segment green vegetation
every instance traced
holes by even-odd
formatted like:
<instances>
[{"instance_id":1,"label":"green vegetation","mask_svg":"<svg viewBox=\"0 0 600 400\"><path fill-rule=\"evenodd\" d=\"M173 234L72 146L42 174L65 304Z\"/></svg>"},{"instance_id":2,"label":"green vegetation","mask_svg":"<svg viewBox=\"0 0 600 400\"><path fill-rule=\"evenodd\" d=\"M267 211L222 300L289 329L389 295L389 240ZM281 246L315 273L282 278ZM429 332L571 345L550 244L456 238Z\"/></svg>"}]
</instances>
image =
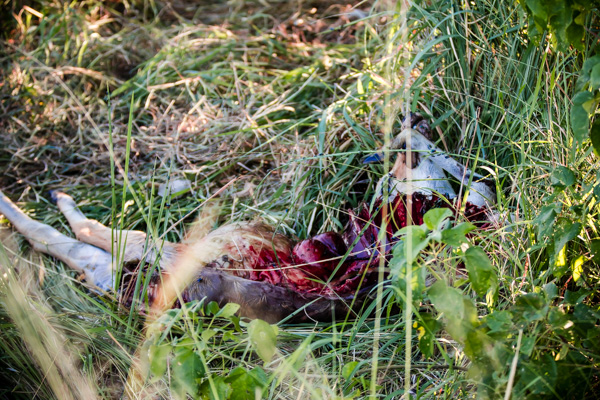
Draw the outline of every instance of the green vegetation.
<instances>
[{"instance_id":1,"label":"green vegetation","mask_svg":"<svg viewBox=\"0 0 600 400\"><path fill-rule=\"evenodd\" d=\"M125 309L115 299L90 293L67 267L48 257L31 254L21 237L0 230L0 396L15 398L151 398L312 398L400 398L408 388L415 398L596 398L600 385L599 164L600 124L593 118L600 102L600 58L597 54L598 8L575 1L546 2L493 0L417 2L406 9L394 3L361 3L354 8L338 2L235 1L219 3L136 1L120 2L39 0L12 4L14 17L3 16L0 94L0 188L35 218L69 233L69 227L45 195L49 189L64 188L79 202L84 213L110 226L144 230L176 242L184 238L201 212L205 228L241 220L263 219L283 233L301 238L343 227L347 210L369 200L385 168L360 164L363 155L380 147L395 132L400 115L416 110L429 118L439 146L496 182L501 227L477 231L464 221L450 222L443 211L431 211L425 225L404 230L390 267L390 283L362 314L330 324L272 326L260 321L244 321L235 316L236 307L194 303L169 311L147 326L139 309ZM192 190L178 198L157 196L158 184L181 177L192 181ZM229 184L217 198L210 196Z\"/></svg>"}]
</instances>

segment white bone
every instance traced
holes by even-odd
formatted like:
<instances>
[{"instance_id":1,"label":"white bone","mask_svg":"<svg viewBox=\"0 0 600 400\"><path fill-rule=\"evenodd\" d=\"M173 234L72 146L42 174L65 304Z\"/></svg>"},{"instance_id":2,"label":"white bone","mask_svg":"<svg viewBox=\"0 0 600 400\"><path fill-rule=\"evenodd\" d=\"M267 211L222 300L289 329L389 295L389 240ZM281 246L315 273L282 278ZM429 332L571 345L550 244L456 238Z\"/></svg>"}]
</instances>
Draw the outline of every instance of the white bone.
<instances>
[{"instance_id":1,"label":"white bone","mask_svg":"<svg viewBox=\"0 0 600 400\"><path fill-rule=\"evenodd\" d=\"M456 193L452 188L444 172L447 172L463 184L467 184L471 175L473 178L466 201L481 207L488 206L495 203L495 196L493 190L484 183L475 181L475 179L483 179L482 175L473 172L441 150L416 130L406 128L391 143L391 149L397 149L406 144L406 149L412 151L412 157L419 157L420 161L415 168L409 168L406 164L406 157L398 157L391 174L381 179L378 184L377 191L378 196L383 195L383 190L388 184L389 195L392 200L397 194L411 194L416 192L428 195L434 193L451 198L456 197Z\"/></svg>"}]
</instances>

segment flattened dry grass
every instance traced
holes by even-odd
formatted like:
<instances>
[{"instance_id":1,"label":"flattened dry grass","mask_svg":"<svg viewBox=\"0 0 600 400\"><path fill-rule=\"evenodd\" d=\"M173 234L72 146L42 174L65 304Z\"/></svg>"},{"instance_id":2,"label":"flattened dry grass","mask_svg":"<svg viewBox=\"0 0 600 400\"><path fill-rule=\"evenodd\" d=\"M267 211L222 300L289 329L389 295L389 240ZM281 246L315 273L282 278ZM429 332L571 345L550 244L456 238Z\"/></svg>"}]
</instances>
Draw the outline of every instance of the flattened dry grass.
<instances>
[{"instance_id":1,"label":"flattened dry grass","mask_svg":"<svg viewBox=\"0 0 600 400\"><path fill-rule=\"evenodd\" d=\"M3 44L7 52L0 59L0 187L35 218L69 233L69 228L45 196L48 189L66 189L80 203L83 213L108 225L124 220L124 228L167 232L167 240L181 241L196 215L196 206L229 183L219 198L216 226L231 221L262 219L286 234L302 238L345 226L347 209L369 200L384 168L361 165L362 155L381 146L398 125L397 115L417 110L431 120L439 147L497 181L499 210L509 222L503 229L479 233L472 240L486 248L503 287L493 307L478 299L480 315L512 305L517 296L555 282L564 290L578 287L569 279L557 280L546 274L548 259L531 222L543 205L552 170L559 165L570 165L590 185L598 166L591 152L573 152L567 112L573 76L582 60L554 53L546 44L531 46L523 29L524 18L512 2L492 0L464 4L412 4L407 15L394 5L365 3L258 1L211 4L203 2L78 2L38 1L28 9L16 3ZM402 302L389 290L382 292L382 319L373 320L373 307L356 321L328 325L280 327L276 355L265 363L253 353L245 331L231 328L231 321L213 321L185 315L166 330L171 341L203 328L220 332L206 341L207 392L216 398L224 378L234 367L263 368L267 376L265 398L342 398L363 397L400 398L407 386L419 398L460 398L474 395L478 377L464 373L471 366L460 345L444 332L436 337L434 358L424 358L416 342L419 334L396 308ZM71 353L91 392L102 398L119 397L126 389L131 365L137 363L149 341L141 318L120 307L113 299L90 294L64 266L49 258L27 255L27 246L16 235L17 245L5 246L13 259L0 262L26 288L36 288L21 305L47 314L42 321L75 349ZM46 377L35 349L19 329L27 320L14 317L12 305L4 301L0 309L2 358L0 376L11 385L1 389L2 395L50 398L62 394ZM190 192L179 198L160 198L155 194L158 184L184 177L192 182ZM427 252L423 259L450 276L457 262L452 254ZM138 395L174 396L175 386L168 376L147 386ZM509 366L498 368L497 396L504 396ZM532 354L557 346L548 336L525 338L541 345ZM580 252L579 243L569 248L572 255ZM588 221L590 232L597 226L593 219Z\"/></svg>"}]
</instances>

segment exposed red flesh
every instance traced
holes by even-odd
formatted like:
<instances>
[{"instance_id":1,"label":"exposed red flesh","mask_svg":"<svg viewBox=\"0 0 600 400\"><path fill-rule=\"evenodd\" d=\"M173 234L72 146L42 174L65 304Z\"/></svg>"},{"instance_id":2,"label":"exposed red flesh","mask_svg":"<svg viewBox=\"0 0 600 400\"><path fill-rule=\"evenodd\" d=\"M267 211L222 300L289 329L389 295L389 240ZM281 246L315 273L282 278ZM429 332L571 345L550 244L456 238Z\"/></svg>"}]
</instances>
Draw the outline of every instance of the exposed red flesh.
<instances>
[{"instance_id":1,"label":"exposed red flesh","mask_svg":"<svg viewBox=\"0 0 600 400\"><path fill-rule=\"evenodd\" d=\"M244 277L251 280L265 282L284 287L299 293L310 293L330 298L347 297L357 290L377 283L377 269L380 264L380 252L383 248L386 263L393 244L393 234L407 225L408 218L412 218L412 224L422 224L424 215L429 209L442 207L454 210L453 206L445 199L416 193L411 196L412 206L412 213L407 213L407 196L398 196L388 205L386 214L387 224L385 239L385 244L380 244L378 236L384 218L381 200L375 203L372 212L364 205L357 212L349 211L350 220L342 233L329 232L298 242L289 252L265 248L257 251L251 247L244 259L250 260L249 271ZM480 227L486 227L486 214L483 208L467 203L464 215L471 222L480 222Z\"/></svg>"}]
</instances>

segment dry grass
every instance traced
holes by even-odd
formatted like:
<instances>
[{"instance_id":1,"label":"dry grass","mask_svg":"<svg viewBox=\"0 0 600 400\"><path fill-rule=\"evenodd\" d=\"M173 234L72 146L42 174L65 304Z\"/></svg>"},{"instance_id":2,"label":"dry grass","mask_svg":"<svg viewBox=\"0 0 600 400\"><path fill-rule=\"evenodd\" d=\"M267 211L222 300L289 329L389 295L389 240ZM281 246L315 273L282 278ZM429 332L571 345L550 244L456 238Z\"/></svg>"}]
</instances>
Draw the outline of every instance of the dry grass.
<instances>
[{"instance_id":1,"label":"dry grass","mask_svg":"<svg viewBox=\"0 0 600 400\"><path fill-rule=\"evenodd\" d=\"M168 241L180 241L188 230L203 231L232 220L262 219L284 234L301 237L344 227L347 210L370 198L383 168L361 165L362 154L380 147L397 127L397 114L420 110L431 120L440 146L483 173L493 172L499 191L499 210L515 222L499 231L481 232L471 238L489 254L501 285L499 298L491 305L473 295L470 284L459 286L462 294L475 302L483 325L494 312L511 310L518 296L558 286L560 295L547 304L573 315L564 293L587 289L584 282L551 275L548 243L537 239L534 218L552 200L566 207L561 216L577 219L572 213L585 208L582 234L567 245L570 257L590 253L584 245L597 235L597 203L589 200L598 164L593 153L572 150L567 111L575 74L582 60L553 52L549 45L531 46L523 29L523 17L514 3L498 0L479 0L467 3L430 2L414 4L405 20L396 4L335 2L239 1L220 2L86 1L64 5L57 0L10 4L16 17L2 18L4 53L0 57L0 188L33 217L69 233L69 229L45 195L49 189L65 189L77 199L86 215L108 225L124 222L124 228L166 232ZM164 321L143 331L143 320L108 298L91 295L62 264L48 258L30 258L20 238L10 247L16 260L2 264L16 266L17 290L28 290L43 273L39 293L22 304L1 304L3 377L14 385L0 394L54 398L59 391L40 372L47 363L35 354L59 354L44 345L32 352L20 335L29 328L9 310L37 308L42 317L35 326L75 345L65 368L80 369L83 380L96 377L91 390L100 397L113 398L122 395L131 364L148 362L143 353L151 346L177 346L183 340L202 356L211 396L227 386L223 381L234 366L266 372L269 398L346 398L372 396L399 398L407 386L420 398L467 398L481 382L464 351L464 347L444 332L435 334L433 358L425 358L417 344L421 326L411 332L414 320L427 315L443 320L425 296L412 319L398 313L399 297L386 290L380 321L369 318L376 304L356 321L322 326L281 326L274 360L264 363L254 352L244 324L206 314L167 312ZM523 341L530 353L517 352L522 369L517 373L512 393L547 393L519 378L547 376L534 366L557 364L558 378L574 376L597 385L597 349L569 342L545 321L527 325ZM548 200L551 173L560 165L571 167L581 181L562 196ZM426 250L421 261L443 273L457 268L457 256L446 248ZM191 191L180 198L158 198L155 191L160 183L181 178L191 181ZM510 362L495 369L493 381L484 381L493 397L504 397ZM512 356L519 330L512 321L505 336L497 335L497 348ZM163 397L172 396L177 386L169 376L144 388ZM197 206L225 186L217 201L200 211L212 226L189 227L198 213ZM589 363L579 360L581 369L564 365L563 352L581 353ZM583 268L591 277L598 277L590 254ZM218 332L207 339L200 332Z\"/></svg>"}]
</instances>

